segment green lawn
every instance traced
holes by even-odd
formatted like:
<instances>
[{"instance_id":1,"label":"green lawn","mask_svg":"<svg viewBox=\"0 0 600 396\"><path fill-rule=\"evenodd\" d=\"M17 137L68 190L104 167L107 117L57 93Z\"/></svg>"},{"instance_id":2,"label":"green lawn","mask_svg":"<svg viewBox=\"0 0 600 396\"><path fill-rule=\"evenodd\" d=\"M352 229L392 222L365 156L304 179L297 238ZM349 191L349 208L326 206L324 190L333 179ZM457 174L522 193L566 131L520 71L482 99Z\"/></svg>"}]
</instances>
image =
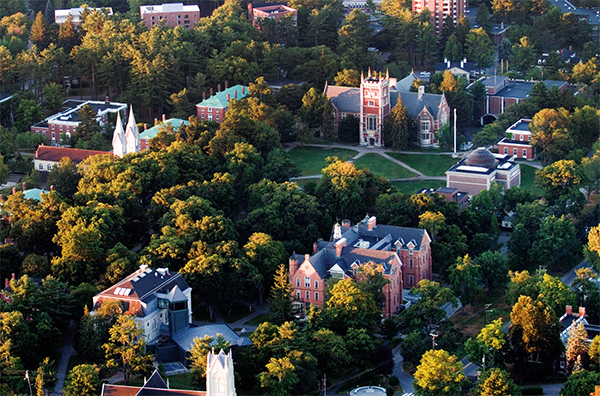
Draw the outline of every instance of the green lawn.
<instances>
[{"instance_id":1,"label":"green lawn","mask_svg":"<svg viewBox=\"0 0 600 396\"><path fill-rule=\"evenodd\" d=\"M436 155L414 154L402 154L391 152L387 152L387 154L396 159L403 162L413 168L421 172L427 176L445 176L445 173L451 166L456 164L461 158L454 158L450 155Z\"/></svg>"},{"instance_id":2,"label":"green lawn","mask_svg":"<svg viewBox=\"0 0 600 396\"><path fill-rule=\"evenodd\" d=\"M273 316L269 314L262 314L258 316L244 323L244 324L253 326L257 326L265 322L270 322L273 318Z\"/></svg>"},{"instance_id":3,"label":"green lawn","mask_svg":"<svg viewBox=\"0 0 600 396\"><path fill-rule=\"evenodd\" d=\"M336 156L342 160L347 160L355 156L358 152L354 150L335 148L307 147L297 147L292 150L289 153L292 160L301 170L303 176L316 175L321 174L321 170L325 167L325 161L328 156Z\"/></svg>"},{"instance_id":4,"label":"green lawn","mask_svg":"<svg viewBox=\"0 0 600 396\"><path fill-rule=\"evenodd\" d=\"M535 172L537 169L524 163L520 163L521 175L521 188L534 192L538 196L543 196L543 191L538 188L535 184L534 179L535 181Z\"/></svg>"},{"instance_id":5,"label":"green lawn","mask_svg":"<svg viewBox=\"0 0 600 396\"><path fill-rule=\"evenodd\" d=\"M354 163L356 167L369 169L374 174L388 179L405 178L416 177L417 175L409 171L405 168L387 159L376 153L368 153L358 158Z\"/></svg>"},{"instance_id":6,"label":"green lawn","mask_svg":"<svg viewBox=\"0 0 600 396\"><path fill-rule=\"evenodd\" d=\"M392 182L398 189L401 192L405 194L415 194L419 191L424 188L437 188L446 186L446 182L442 180L418 180L414 181Z\"/></svg>"}]
</instances>

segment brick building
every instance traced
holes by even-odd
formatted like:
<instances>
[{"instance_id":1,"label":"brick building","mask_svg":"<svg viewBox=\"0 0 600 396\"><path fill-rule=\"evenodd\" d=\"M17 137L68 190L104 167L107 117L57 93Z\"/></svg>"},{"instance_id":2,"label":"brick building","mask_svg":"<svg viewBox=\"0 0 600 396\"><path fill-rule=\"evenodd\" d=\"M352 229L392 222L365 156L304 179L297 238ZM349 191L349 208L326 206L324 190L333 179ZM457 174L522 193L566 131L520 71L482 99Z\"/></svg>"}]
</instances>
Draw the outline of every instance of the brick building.
<instances>
[{"instance_id":1,"label":"brick building","mask_svg":"<svg viewBox=\"0 0 600 396\"><path fill-rule=\"evenodd\" d=\"M404 286L409 287L416 286L422 279L431 279L432 269L430 238L426 230L422 229L381 225L377 225L376 217L367 217L353 227L347 222L335 225L331 242L322 241L316 242L313 255L293 255L289 261L290 282L296 301L306 307L311 304L322 306L325 300L327 281L332 278L345 279L357 279L357 271L362 264L372 263L377 265L384 277L391 282L382 288L387 300L382 315L387 318L396 314L402 302L402 290Z\"/></svg>"},{"instance_id":2,"label":"brick building","mask_svg":"<svg viewBox=\"0 0 600 396\"><path fill-rule=\"evenodd\" d=\"M229 88L225 84L225 90L220 91L220 83L218 86L217 93L213 95L212 88L210 91L210 97L197 104L197 117L202 121L215 121L219 123L223 121L225 114L229 108L229 102L233 99L239 100L245 97L248 93L248 86L236 85Z\"/></svg>"},{"instance_id":3,"label":"brick building","mask_svg":"<svg viewBox=\"0 0 600 396\"><path fill-rule=\"evenodd\" d=\"M149 143L151 139L157 136L160 131L171 126L173 127L173 131L176 132L183 125L189 125L189 121L181 119L175 118L167 119L163 116L163 120L161 123L157 123L152 127L145 130L140 134L140 150L144 150L149 148Z\"/></svg>"},{"instance_id":4,"label":"brick building","mask_svg":"<svg viewBox=\"0 0 600 396\"><path fill-rule=\"evenodd\" d=\"M258 27L258 21L267 18L279 22L282 18L290 16L294 19L294 27L296 24L298 11L294 8L290 7L285 3L278 3L256 4L248 3L249 17L254 27Z\"/></svg>"},{"instance_id":5,"label":"brick building","mask_svg":"<svg viewBox=\"0 0 600 396\"><path fill-rule=\"evenodd\" d=\"M84 105L90 105L97 115L96 119L101 126L105 126L108 121L108 113L116 113L127 109L127 104L123 103L106 101L94 101L90 100L86 101L69 99L63 103L63 111L46 118L46 119L30 127L31 132L49 138L53 145L60 143L61 134L64 133L69 137L76 132L76 129L80 122L79 116L79 112Z\"/></svg>"},{"instance_id":6,"label":"brick building","mask_svg":"<svg viewBox=\"0 0 600 396\"><path fill-rule=\"evenodd\" d=\"M534 149L530 144L531 138L531 133L529 130L530 119L521 119L507 129L506 132L507 137L503 138L498 144L498 150L500 154L511 155L517 158L532 160L535 154Z\"/></svg>"},{"instance_id":7,"label":"brick building","mask_svg":"<svg viewBox=\"0 0 600 396\"><path fill-rule=\"evenodd\" d=\"M200 19L200 11L198 5L183 5L183 3L166 3L168 4L156 5L148 5L140 6L140 15L144 23L149 30L154 26L160 24L162 20L168 26L173 27L182 26L188 29L190 29L196 26Z\"/></svg>"},{"instance_id":8,"label":"brick building","mask_svg":"<svg viewBox=\"0 0 600 396\"><path fill-rule=\"evenodd\" d=\"M412 0L412 10L416 13L420 13L428 8L431 13L432 23L434 25L436 34L440 33L443 26L445 15L451 15L455 26L460 16L464 16L467 9L467 0Z\"/></svg>"},{"instance_id":9,"label":"brick building","mask_svg":"<svg viewBox=\"0 0 600 396\"><path fill-rule=\"evenodd\" d=\"M500 154L495 155L485 148L481 147L472 152L468 157L463 159L453 166L446 172L447 178L447 187L456 189L472 196L477 194L483 190L489 190L492 184L496 182L501 183L505 189L520 186L521 178L520 168L519 164L515 164L512 157L508 155Z\"/></svg>"},{"instance_id":10,"label":"brick building","mask_svg":"<svg viewBox=\"0 0 600 396\"><path fill-rule=\"evenodd\" d=\"M444 95L430 94L425 93L424 87L420 87L418 92L400 91L397 87L406 86L394 78L390 78L388 73L383 77L369 73L367 77L361 76L361 84L360 88L333 86L326 85L325 92L332 102L334 110L334 117L336 129L342 119L350 114L359 118L359 139L361 145L366 146L383 147L385 143L382 136L384 120L400 98L410 115L416 120L418 130L414 140L420 147L432 147L438 144L434 134L438 129L447 124L449 119L450 109Z\"/></svg>"}]
</instances>

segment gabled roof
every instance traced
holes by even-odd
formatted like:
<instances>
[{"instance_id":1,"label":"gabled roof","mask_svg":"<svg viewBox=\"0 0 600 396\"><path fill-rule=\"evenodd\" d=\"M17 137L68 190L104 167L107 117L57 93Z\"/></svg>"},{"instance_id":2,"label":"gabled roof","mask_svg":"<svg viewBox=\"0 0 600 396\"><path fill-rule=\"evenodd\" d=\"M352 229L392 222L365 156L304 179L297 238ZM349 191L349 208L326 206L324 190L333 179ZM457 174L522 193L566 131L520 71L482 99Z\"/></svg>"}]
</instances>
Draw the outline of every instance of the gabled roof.
<instances>
[{"instance_id":1,"label":"gabled roof","mask_svg":"<svg viewBox=\"0 0 600 396\"><path fill-rule=\"evenodd\" d=\"M325 92L327 97L331 99L333 104L340 112L353 113L360 113L360 88L339 86L334 86L326 85Z\"/></svg>"},{"instance_id":2,"label":"gabled roof","mask_svg":"<svg viewBox=\"0 0 600 396\"><path fill-rule=\"evenodd\" d=\"M419 250L424 243L430 242L430 239L425 229L417 228L393 226L377 224L370 232L368 229L368 219L366 218L353 227L342 227L342 237L347 239L347 246L352 246L360 239L370 242L370 246L374 246L389 235L390 237L388 246L381 246L376 250L389 250L399 240L402 244L401 249L407 249L408 243L412 241L415 246L413 250Z\"/></svg>"},{"instance_id":3,"label":"gabled roof","mask_svg":"<svg viewBox=\"0 0 600 396\"><path fill-rule=\"evenodd\" d=\"M412 71L409 75L397 82L396 86L396 90L399 92L410 92L413 82L420 78L413 72Z\"/></svg>"},{"instance_id":4,"label":"gabled roof","mask_svg":"<svg viewBox=\"0 0 600 396\"><path fill-rule=\"evenodd\" d=\"M36 151L34 159L43 161L60 162L61 158L68 157L75 163L79 163L84 160L93 155L110 154L109 152L93 150L88 150L71 148L47 146L42 144Z\"/></svg>"},{"instance_id":5,"label":"gabled roof","mask_svg":"<svg viewBox=\"0 0 600 396\"><path fill-rule=\"evenodd\" d=\"M229 100L236 99L236 92L237 94L237 100L244 98L248 93L248 86L236 85L215 94L209 98L204 100L196 105L198 107L203 107L224 108L228 107L227 95L229 95Z\"/></svg>"},{"instance_id":6,"label":"gabled roof","mask_svg":"<svg viewBox=\"0 0 600 396\"><path fill-rule=\"evenodd\" d=\"M175 132L180 128L182 124L185 125L189 125L189 121L177 118L172 118L167 120L152 127L146 130L139 135L141 140L146 139L144 140L149 140L157 136L160 131L166 129L167 125L172 125Z\"/></svg>"},{"instance_id":7,"label":"gabled roof","mask_svg":"<svg viewBox=\"0 0 600 396\"><path fill-rule=\"evenodd\" d=\"M398 101L398 96L400 96L404 105L411 116L416 117L426 108L430 114L437 118L442 101L443 95L441 94L432 94L426 93L422 94L420 99L418 92L397 92L391 91L390 95L391 97L391 107L395 106Z\"/></svg>"},{"instance_id":8,"label":"gabled roof","mask_svg":"<svg viewBox=\"0 0 600 396\"><path fill-rule=\"evenodd\" d=\"M197 327L192 327L178 333L173 336L173 340L185 351L190 351L192 348L194 339L197 338L203 339L207 335L213 338L215 344L219 333L224 337L226 341L230 342L232 346L245 346L253 344L248 338L238 336L227 324L214 324L212 325L208 325Z\"/></svg>"},{"instance_id":9,"label":"gabled roof","mask_svg":"<svg viewBox=\"0 0 600 396\"><path fill-rule=\"evenodd\" d=\"M477 62L453 62L439 62L435 64L435 71L442 71L449 70L453 68L457 68L469 72L477 70Z\"/></svg>"},{"instance_id":10,"label":"gabled roof","mask_svg":"<svg viewBox=\"0 0 600 396\"><path fill-rule=\"evenodd\" d=\"M34 189L29 189L24 191L24 199L32 199L37 201L40 202L42 201L42 195L45 194L49 193L50 191L42 189L36 188L32 188Z\"/></svg>"}]
</instances>

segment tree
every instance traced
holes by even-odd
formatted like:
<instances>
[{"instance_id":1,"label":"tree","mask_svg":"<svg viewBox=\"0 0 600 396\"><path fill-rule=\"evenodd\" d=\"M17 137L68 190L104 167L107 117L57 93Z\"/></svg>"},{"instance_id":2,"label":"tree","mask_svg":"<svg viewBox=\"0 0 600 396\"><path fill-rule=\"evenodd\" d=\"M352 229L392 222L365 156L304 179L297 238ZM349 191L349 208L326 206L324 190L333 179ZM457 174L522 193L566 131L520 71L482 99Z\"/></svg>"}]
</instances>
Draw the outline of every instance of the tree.
<instances>
[{"instance_id":1,"label":"tree","mask_svg":"<svg viewBox=\"0 0 600 396\"><path fill-rule=\"evenodd\" d=\"M464 346L470 360L477 363L481 362L486 368L501 367L504 365L507 340L506 332L503 329L503 324L501 319L497 319L490 323L485 325L475 339L469 338Z\"/></svg>"},{"instance_id":2,"label":"tree","mask_svg":"<svg viewBox=\"0 0 600 396\"><path fill-rule=\"evenodd\" d=\"M543 109L534 116L530 126L530 130L532 134L531 144L538 147L538 154L544 163L551 163L566 158L568 153L575 147L572 135L569 131L571 125L569 121L569 116L567 111L563 109Z\"/></svg>"},{"instance_id":3,"label":"tree","mask_svg":"<svg viewBox=\"0 0 600 396\"><path fill-rule=\"evenodd\" d=\"M258 292L260 305L262 305L264 291L272 285L274 280L273 276L277 270L278 266L285 260L286 256L283 244L281 242L273 240L270 235L263 233L253 233L244 247L244 253L248 260L250 265L257 269L258 273L255 279L255 284Z\"/></svg>"},{"instance_id":4,"label":"tree","mask_svg":"<svg viewBox=\"0 0 600 396\"><path fill-rule=\"evenodd\" d=\"M47 46L48 42L48 29L46 21L42 12L41 11L37 13L31 29L29 40L41 50Z\"/></svg>"},{"instance_id":5,"label":"tree","mask_svg":"<svg viewBox=\"0 0 600 396\"><path fill-rule=\"evenodd\" d=\"M562 196L567 196L571 193L578 193L580 185L583 180L583 174L579 165L572 160L559 160L537 171L536 170L535 182L538 187L544 191L546 200L552 205Z\"/></svg>"},{"instance_id":6,"label":"tree","mask_svg":"<svg viewBox=\"0 0 600 396\"><path fill-rule=\"evenodd\" d=\"M589 357L588 353L589 347L588 340L588 336L583 323L579 323L577 326L573 326L570 332L568 340L565 354L567 362L567 370L569 373L578 371L582 369L582 364L588 365Z\"/></svg>"},{"instance_id":7,"label":"tree","mask_svg":"<svg viewBox=\"0 0 600 396\"><path fill-rule=\"evenodd\" d=\"M88 103L79 110L78 115L80 119L80 122L76 128L76 132L80 140L86 141L90 140L94 134L101 132L101 128L96 119L96 113L92 107Z\"/></svg>"},{"instance_id":8,"label":"tree","mask_svg":"<svg viewBox=\"0 0 600 396\"><path fill-rule=\"evenodd\" d=\"M474 259L473 264L479 267L481 275L481 280L482 286L490 291L494 291L503 290L506 286L508 282L508 261L500 252L486 251Z\"/></svg>"},{"instance_id":9,"label":"tree","mask_svg":"<svg viewBox=\"0 0 600 396\"><path fill-rule=\"evenodd\" d=\"M101 382L99 376L99 369L97 366L88 364L83 364L74 367L70 372L66 381L64 390L65 396L94 396L99 394L101 390Z\"/></svg>"},{"instance_id":10,"label":"tree","mask_svg":"<svg viewBox=\"0 0 600 396\"><path fill-rule=\"evenodd\" d=\"M485 3L482 3L477 7L476 22L481 28L483 28L486 33L490 32L492 28L492 22L489 10Z\"/></svg>"},{"instance_id":11,"label":"tree","mask_svg":"<svg viewBox=\"0 0 600 396\"><path fill-rule=\"evenodd\" d=\"M539 264L546 265L550 268L555 269L567 268L579 261L581 252L581 244L577 237L577 232L571 220L563 215L560 217L551 216L544 220L540 228L539 235L539 239L534 242L532 246L532 257L536 257Z\"/></svg>"},{"instance_id":12,"label":"tree","mask_svg":"<svg viewBox=\"0 0 600 396\"><path fill-rule=\"evenodd\" d=\"M498 55L500 60L507 61L511 55L512 53L512 44L510 40L506 38L503 38L500 43L499 47L498 48Z\"/></svg>"},{"instance_id":13,"label":"tree","mask_svg":"<svg viewBox=\"0 0 600 396\"><path fill-rule=\"evenodd\" d=\"M218 353L223 349L227 354L232 344L225 339L222 334L217 334L217 338L216 340L212 337L207 335L202 339L198 338L194 338L190 351L190 366L192 373L192 382L197 386L202 388L205 383L208 352Z\"/></svg>"},{"instance_id":14,"label":"tree","mask_svg":"<svg viewBox=\"0 0 600 396\"><path fill-rule=\"evenodd\" d=\"M570 117L571 122L571 126L574 130L572 134L578 147L584 147L589 149L599 139L598 132L600 129L600 110L594 108L586 105L582 108L576 108Z\"/></svg>"},{"instance_id":15,"label":"tree","mask_svg":"<svg viewBox=\"0 0 600 396\"><path fill-rule=\"evenodd\" d=\"M54 83L49 83L44 86L42 93L44 99L43 103L44 115L49 116L55 114L61 110L62 106L63 98L64 100L63 94L62 87Z\"/></svg>"},{"instance_id":16,"label":"tree","mask_svg":"<svg viewBox=\"0 0 600 396\"><path fill-rule=\"evenodd\" d=\"M64 22L60 25L59 30L58 39L58 43L61 48L64 48L66 53L70 54L72 49L76 45L77 41L76 29L72 21L73 16L69 14Z\"/></svg>"},{"instance_id":17,"label":"tree","mask_svg":"<svg viewBox=\"0 0 600 396\"><path fill-rule=\"evenodd\" d=\"M106 353L107 367L112 368L118 368L123 371L125 384L129 384L130 375L133 373L146 373L152 368L152 356L146 353L146 343L143 337L145 330L138 327L134 316L120 315L115 324L109 329L109 342L102 346Z\"/></svg>"},{"instance_id":18,"label":"tree","mask_svg":"<svg viewBox=\"0 0 600 396\"><path fill-rule=\"evenodd\" d=\"M406 107L403 105L401 97L398 95L398 101L384 121L383 140L387 148L388 147L397 150L403 150L409 148L414 141L414 136L412 136L410 126L411 122L411 118Z\"/></svg>"},{"instance_id":19,"label":"tree","mask_svg":"<svg viewBox=\"0 0 600 396\"><path fill-rule=\"evenodd\" d=\"M344 23L338 32L339 36L339 51L342 55L343 59L350 63L356 65L357 70L363 70L371 65L371 57L368 51L369 42L372 36L370 24L370 19L369 15L359 9L355 9L345 18Z\"/></svg>"},{"instance_id":20,"label":"tree","mask_svg":"<svg viewBox=\"0 0 600 396\"><path fill-rule=\"evenodd\" d=\"M361 82L360 79L360 75L359 71L351 69L344 69L338 73L334 80L334 84L337 86L360 87Z\"/></svg>"},{"instance_id":21,"label":"tree","mask_svg":"<svg viewBox=\"0 0 600 396\"><path fill-rule=\"evenodd\" d=\"M299 380L295 372L295 368L288 357L284 357L282 358L271 358L269 363L266 365L267 371L259 374L258 376L262 388L267 388L268 392L267 395L278 396L286 396L291 395L292 388Z\"/></svg>"},{"instance_id":22,"label":"tree","mask_svg":"<svg viewBox=\"0 0 600 396\"><path fill-rule=\"evenodd\" d=\"M461 43L457 39L455 34L451 34L446 42L443 54L445 58L452 62L458 62L463 59L463 48Z\"/></svg>"},{"instance_id":23,"label":"tree","mask_svg":"<svg viewBox=\"0 0 600 396\"><path fill-rule=\"evenodd\" d=\"M512 46L512 53L509 57L510 65L524 75L534 66L535 62L535 51L533 46L530 42L528 37L525 36L521 38L519 43Z\"/></svg>"},{"instance_id":24,"label":"tree","mask_svg":"<svg viewBox=\"0 0 600 396\"><path fill-rule=\"evenodd\" d=\"M77 166L69 157L65 157L60 160L59 165L53 167L48 176L48 185L54 186L55 190L65 197L65 198L72 199L74 195L77 191L77 187L81 176L78 172Z\"/></svg>"},{"instance_id":25,"label":"tree","mask_svg":"<svg viewBox=\"0 0 600 396\"><path fill-rule=\"evenodd\" d=\"M326 317L330 324L330 328L340 334L344 334L348 328L354 328L358 329L363 328L370 329L374 326L376 319L380 314L375 302L373 296L366 293L361 290L352 279L344 279L334 284L331 290L330 295L326 302L326 307L323 312L323 316Z\"/></svg>"},{"instance_id":26,"label":"tree","mask_svg":"<svg viewBox=\"0 0 600 396\"><path fill-rule=\"evenodd\" d=\"M1 154L0 157L0 183L4 184L7 180L10 173L8 167L4 162L4 158Z\"/></svg>"},{"instance_id":27,"label":"tree","mask_svg":"<svg viewBox=\"0 0 600 396\"><path fill-rule=\"evenodd\" d=\"M593 395L595 391L595 387L600 383L600 373L585 370L581 370L570 375L560 394L563 396L570 396Z\"/></svg>"},{"instance_id":28,"label":"tree","mask_svg":"<svg viewBox=\"0 0 600 396\"><path fill-rule=\"evenodd\" d=\"M319 369L323 372L328 372L335 375L341 373L344 367L348 366L351 362L351 358L348 352L344 338L330 330L325 328L321 328L312 334L310 340L313 347L311 350L312 354L316 357L319 363ZM348 333L351 331L348 328Z\"/></svg>"},{"instance_id":29,"label":"tree","mask_svg":"<svg viewBox=\"0 0 600 396\"><path fill-rule=\"evenodd\" d=\"M465 52L469 60L477 63L477 68L486 68L492 66L494 62L494 54L493 43L482 26L481 28L471 30L466 38Z\"/></svg>"},{"instance_id":30,"label":"tree","mask_svg":"<svg viewBox=\"0 0 600 396\"><path fill-rule=\"evenodd\" d=\"M590 346L589 347L588 353L590 358L590 368L596 370L600 369L600 336L595 336L592 341Z\"/></svg>"},{"instance_id":31,"label":"tree","mask_svg":"<svg viewBox=\"0 0 600 396\"><path fill-rule=\"evenodd\" d=\"M510 377L508 372L498 368L485 371L479 379L477 387L475 388L474 395L479 396L519 396L522 394L520 389Z\"/></svg>"},{"instance_id":32,"label":"tree","mask_svg":"<svg viewBox=\"0 0 600 396\"><path fill-rule=\"evenodd\" d=\"M285 264L280 264L274 276L274 280L269 301L270 305L270 311L276 314L277 320L282 323L290 319L292 312L292 305L291 303L293 290L289 282L289 276Z\"/></svg>"},{"instance_id":33,"label":"tree","mask_svg":"<svg viewBox=\"0 0 600 396\"><path fill-rule=\"evenodd\" d=\"M311 129L318 129L322 132L322 128L326 117L330 116L326 112L328 108L326 105L327 102L330 102L325 93L321 93L314 88L311 88L304 96L302 99L302 106L298 113L303 122Z\"/></svg>"},{"instance_id":34,"label":"tree","mask_svg":"<svg viewBox=\"0 0 600 396\"><path fill-rule=\"evenodd\" d=\"M595 227L591 227L588 236L588 242L585 247L584 252L586 259L589 263L593 265L596 270L600 269L600 224Z\"/></svg>"},{"instance_id":35,"label":"tree","mask_svg":"<svg viewBox=\"0 0 600 396\"><path fill-rule=\"evenodd\" d=\"M560 278L551 276L545 272L540 282L538 282L539 288L539 292L538 299L553 310L557 317L560 317L566 306L574 304L574 295L571 291L568 285L565 284Z\"/></svg>"},{"instance_id":36,"label":"tree","mask_svg":"<svg viewBox=\"0 0 600 396\"><path fill-rule=\"evenodd\" d=\"M359 128L360 122L358 118L352 114L347 114L338 124L338 139L343 142L350 143L359 143Z\"/></svg>"},{"instance_id":37,"label":"tree","mask_svg":"<svg viewBox=\"0 0 600 396\"><path fill-rule=\"evenodd\" d=\"M461 386L465 379L463 372L463 365L456 357L443 350L429 350L423 356L415 374L415 394L421 396L440 396L445 395L452 396L460 394Z\"/></svg>"},{"instance_id":38,"label":"tree","mask_svg":"<svg viewBox=\"0 0 600 396\"><path fill-rule=\"evenodd\" d=\"M481 291L481 287L479 285L481 276L479 271L479 267L475 265L467 253L463 258L457 258L455 265L451 270L450 275L450 279L452 283L452 289L454 293L462 302L463 306L471 304L475 301Z\"/></svg>"}]
</instances>

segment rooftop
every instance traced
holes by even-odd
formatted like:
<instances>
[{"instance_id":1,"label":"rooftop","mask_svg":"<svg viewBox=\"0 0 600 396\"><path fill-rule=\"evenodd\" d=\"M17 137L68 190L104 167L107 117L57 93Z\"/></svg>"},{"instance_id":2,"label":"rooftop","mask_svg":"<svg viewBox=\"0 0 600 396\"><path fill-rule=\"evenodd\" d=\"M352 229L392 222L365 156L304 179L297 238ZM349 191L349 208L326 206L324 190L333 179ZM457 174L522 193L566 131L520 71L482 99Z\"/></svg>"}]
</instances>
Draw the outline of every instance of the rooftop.
<instances>
[{"instance_id":1,"label":"rooftop","mask_svg":"<svg viewBox=\"0 0 600 396\"><path fill-rule=\"evenodd\" d=\"M182 124L189 125L189 121L184 120L176 118L172 118L167 120L163 123L162 122L146 130L140 134L140 140L149 140L155 137L160 131L165 129L169 125L173 126L174 131L176 131L180 128Z\"/></svg>"},{"instance_id":2,"label":"rooftop","mask_svg":"<svg viewBox=\"0 0 600 396\"><path fill-rule=\"evenodd\" d=\"M185 5L182 3L166 3L168 4L156 5L148 5L140 6L140 14L157 13L180 12L192 12L196 11L199 12L199 8L198 5Z\"/></svg>"},{"instance_id":3,"label":"rooftop","mask_svg":"<svg viewBox=\"0 0 600 396\"><path fill-rule=\"evenodd\" d=\"M506 132L517 131L522 132L526 132L530 133L529 128L529 124L531 123L531 119L520 119L515 123L508 128Z\"/></svg>"},{"instance_id":4,"label":"rooftop","mask_svg":"<svg viewBox=\"0 0 600 396\"><path fill-rule=\"evenodd\" d=\"M229 95L229 100L236 99L238 100L244 98L248 93L248 86L236 85L215 94L209 98L204 100L196 105L198 107L202 106L203 107L226 108L228 105L227 95Z\"/></svg>"},{"instance_id":5,"label":"rooftop","mask_svg":"<svg viewBox=\"0 0 600 396\"><path fill-rule=\"evenodd\" d=\"M533 86L537 82L533 81L513 80L509 80L506 86L505 86L492 96L509 97L523 99L528 98ZM567 82L563 81L547 80L543 82L549 90L551 88L554 86L560 87L567 84Z\"/></svg>"},{"instance_id":6,"label":"rooftop","mask_svg":"<svg viewBox=\"0 0 600 396\"><path fill-rule=\"evenodd\" d=\"M59 162L62 158L66 157L70 158L73 162L78 163L94 155L111 154L108 152L93 150L88 150L62 147L46 146L42 144L37 148L34 159L44 161Z\"/></svg>"}]
</instances>

